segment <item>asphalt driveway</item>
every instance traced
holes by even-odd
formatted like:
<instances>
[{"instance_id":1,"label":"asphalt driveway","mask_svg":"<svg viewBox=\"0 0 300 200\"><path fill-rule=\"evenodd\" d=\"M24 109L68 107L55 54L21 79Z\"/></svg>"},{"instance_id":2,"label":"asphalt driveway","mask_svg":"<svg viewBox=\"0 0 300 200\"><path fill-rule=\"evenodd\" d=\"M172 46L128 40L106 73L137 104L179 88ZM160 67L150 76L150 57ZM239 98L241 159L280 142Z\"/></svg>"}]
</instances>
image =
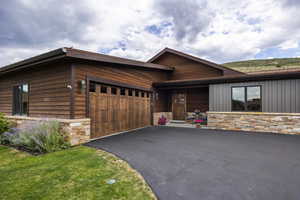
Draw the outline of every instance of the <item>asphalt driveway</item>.
<instances>
[{"instance_id":1,"label":"asphalt driveway","mask_svg":"<svg viewBox=\"0 0 300 200\"><path fill-rule=\"evenodd\" d=\"M157 127L151 127L90 142L86 145L111 152L127 161L137 170L141 173L153 189L159 199L164 200L249 200L271 200L300 199L300 136L295 136L271 134L220 131L182 128Z\"/></svg>"}]
</instances>

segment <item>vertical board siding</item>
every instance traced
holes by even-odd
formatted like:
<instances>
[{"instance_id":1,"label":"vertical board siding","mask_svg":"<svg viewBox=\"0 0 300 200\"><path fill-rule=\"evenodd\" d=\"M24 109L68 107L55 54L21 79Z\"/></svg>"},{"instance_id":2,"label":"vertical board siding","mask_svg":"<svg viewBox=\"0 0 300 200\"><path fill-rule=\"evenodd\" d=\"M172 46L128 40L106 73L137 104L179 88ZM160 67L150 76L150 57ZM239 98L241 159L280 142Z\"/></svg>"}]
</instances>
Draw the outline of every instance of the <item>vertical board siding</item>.
<instances>
[{"instance_id":1,"label":"vertical board siding","mask_svg":"<svg viewBox=\"0 0 300 200\"><path fill-rule=\"evenodd\" d=\"M143 98L140 91L138 98L134 95L129 97L127 88L125 95L120 95L120 88L117 88L118 91L117 94L111 94L111 87L108 87L107 93L100 93L100 87L101 87L98 83L96 87L96 92L89 92L90 99L89 110L90 108L91 128L92 133L91 138L97 138L106 136L111 135L115 133L134 129L143 127L151 125L150 97L145 96Z\"/></svg>"},{"instance_id":2,"label":"vertical board siding","mask_svg":"<svg viewBox=\"0 0 300 200\"><path fill-rule=\"evenodd\" d=\"M70 118L70 89L67 88L67 85L70 84L70 65L66 63L57 63L50 66L39 66L33 69L16 72L0 77L0 111L8 115L12 115L12 89L13 85L17 85L23 83L29 83L29 116L32 117L63 118Z\"/></svg>"},{"instance_id":3,"label":"vertical board siding","mask_svg":"<svg viewBox=\"0 0 300 200\"><path fill-rule=\"evenodd\" d=\"M262 112L272 112L295 113L300 113L300 79L292 79L290 80L274 80L270 81L248 82L237 83L215 84L211 84L209 87L210 96L209 94L209 107L210 111L220 111L231 112L231 87L236 86L247 86L262 85Z\"/></svg>"}]
</instances>

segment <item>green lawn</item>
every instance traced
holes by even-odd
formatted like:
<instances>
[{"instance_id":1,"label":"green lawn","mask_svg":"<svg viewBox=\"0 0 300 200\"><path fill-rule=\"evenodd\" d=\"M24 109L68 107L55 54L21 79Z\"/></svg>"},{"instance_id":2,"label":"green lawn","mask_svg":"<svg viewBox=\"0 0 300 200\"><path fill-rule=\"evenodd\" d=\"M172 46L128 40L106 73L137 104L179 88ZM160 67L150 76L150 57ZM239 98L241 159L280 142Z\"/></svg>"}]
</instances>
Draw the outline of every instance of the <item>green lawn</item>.
<instances>
[{"instance_id":1,"label":"green lawn","mask_svg":"<svg viewBox=\"0 0 300 200\"><path fill-rule=\"evenodd\" d=\"M155 199L154 195L141 177L125 162L105 152L82 146L76 147L63 151L37 156L32 156L14 149L0 145L0 199L7 199L11 200L20 199L35 199L42 200L47 199L51 200L58 199L103 199L107 200L114 199L128 199L132 200L136 199L140 200ZM110 185L106 182L112 178L116 179L116 183Z\"/></svg>"}]
</instances>

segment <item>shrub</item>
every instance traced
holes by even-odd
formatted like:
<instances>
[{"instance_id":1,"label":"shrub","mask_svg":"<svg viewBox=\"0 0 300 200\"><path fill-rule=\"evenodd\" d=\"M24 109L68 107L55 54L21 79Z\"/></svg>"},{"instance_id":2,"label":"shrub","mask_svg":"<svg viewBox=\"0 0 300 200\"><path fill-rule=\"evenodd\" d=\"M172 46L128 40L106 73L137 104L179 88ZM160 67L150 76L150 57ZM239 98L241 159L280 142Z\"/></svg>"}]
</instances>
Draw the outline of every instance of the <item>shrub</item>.
<instances>
[{"instance_id":1,"label":"shrub","mask_svg":"<svg viewBox=\"0 0 300 200\"><path fill-rule=\"evenodd\" d=\"M3 113L0 113L0 134L1 134L8 131L10 127L10 123L6 117L5 117Z\"/></svg>"},{"instance_id":2,"label":"shrub","mask_svg":"<svg viewBox=\"0 0 300 200\"><path fill-rule=\"evenodd\" d=\"M23 147L29 150L34 152L45 153L52 152L68 148L70 146L69 142L65 141L64 135L61 130L59 122L55 121L47 121L43 122L28 122L18 131L7 133L3 135L2 141L14 146Z\"/></svg>"},{"instance_id":3,"label":"shrub","mask_svg":"<svg viewBox=\"0 0 300 200\"><path fill-rule=\"evenodd\" d=\"M9 132L5 132L1 134L0 135L0 144L4 144L5 145L10 144L14 144L12 143L16 144L18 139L18 136L17 129L10 129Z\"/></svg>"}]
</instances>

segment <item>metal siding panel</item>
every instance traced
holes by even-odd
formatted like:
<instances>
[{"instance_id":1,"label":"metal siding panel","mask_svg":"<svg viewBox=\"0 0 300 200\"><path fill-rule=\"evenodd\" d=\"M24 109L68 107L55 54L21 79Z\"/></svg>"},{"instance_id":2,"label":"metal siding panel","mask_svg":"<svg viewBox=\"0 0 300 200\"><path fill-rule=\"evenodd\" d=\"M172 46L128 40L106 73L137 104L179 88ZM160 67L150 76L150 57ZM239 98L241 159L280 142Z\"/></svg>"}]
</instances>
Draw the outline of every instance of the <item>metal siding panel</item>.
<instances>
[{"instance_id":1,"label":"metal siding panel","mask_svg":"<svg viewBox=\"0 0 300 200\"><path fill-rule=\"evenodd\" d=\"M289 101L288 97L289 95L287 90L289 89L288 81L282 81L283 90L282 91L283 101L281 106L282 108L282 112L289 112Z\"/></svg>"},{"instance_id":2,"label":"metal siding panel","mask_svg":"<svg viewBox=\"0 0 300 200\"><path fill-rule=\"evenodd\" d=\"M218 107L217 96L216 96L218 88L217 85L214 85L214 91L213 92L214 96L214 100L213 98L214 104L213 103L214 106L214 111L218 111Z\"/></svg>"},{"instance_id":3,"label":"metal siding panel","mask_svg":"<svg viewBox=\"0 0 300 200\"><path fill-rule=\"evenodd\" d=\"M285 83L286 94L285 98L286 108L285 112L291 112L291 80L287 80Z\"/></svg>"},{"instance_id":4,"label":"metal siding panel","mask_svg":"<svg viewBox=\"0 0 300 200\"><path fill-rule=\"evenodd\" d=\"M286 88L285 95L285 112L291 112L290 98L291 96L291 89L290 80L287 80L285 84L285 90Z\"/></svg>"},{"instance_id":5,"label":"metal siding panel","mask_svg":"<svg viewBox=\"0 0 300 200\"><path fill-rule=\"evenodd\" d=\"M299 92L300 88L300 80L296 80L296 85L295 89L296 93L296 112L300 113L300 90Z\"/></svg>"},{"instance_id":6,"label":"metal siding panel","mask_svg":"<svg viewBox=\"0 0 300 200\"><path fill-rule=\"evenodd\" d=\"M230 102L228 100L228 94L229 96L228 91L227 87L228 89L228 87L229 86L223 88L222 102L223 100L224 103L223 111L224 109L224 111L228 111L229 104Z\"/></svg>"},{"instance_id":7,"label":"metal siding panel","mask_svg":"<svg viewBox=\"0 0 300 200\"><path fill-rule=\"evenodd\" d=\"M219 108L220 111L224 111L224 107L226 102L222 101L223 95L222 97L223 93L223 90L224 86L222 85L220 85L218 93Z\"/></svg>"},{"instance_id":8,"label":"metal siding panel","mask_svg":"<svg viewBox=\"0 0 300 200\"><path fill-rule=\"evenodd\" d=\"M217 88L215 84L214 86L213 93L213 107L214 111L218 111L217 108L216 96L216 92Z\"/></svg>"},{"instance_id":9,"label":"metal siding panel","mask_svg":"<svg viewBox=\"0 0 300 200\"><path fill-rule=\"evenodd\" d=\"M272 94L272 98L271 102L272 104L271 113L272 111L274 112L278 112L278 106L277 91L277 85L275 81L272 81L271 88Z\"/></svg>"},{"instance_id":10,"label":"metal siding panel","mask_svg":"<svg viewBox=\"0 0 300 200\"><path fill-rule=\"evenodd\" d=\"M267 87L268 89L268 83L266 83L262 85L262 111L265 112L268 110L268 106L269 106L267 102L268 102L268 92Z\"/></svg>"},{"instance_id":11,"label":"metal siding panel","mask_svg":"<svg viewBox=\"0 0 300 200\"><path fill-rule=\"evenodd\" d=\"M283 88L283 83L282 81L278 81L277 84L277 92L278 106L278 112L283 112L283 106L282 108L283 102L281 97L281 93L284 87Z\"/></svg>"},{"instance_id":12,"label":"metal siding panel","mask_svg":"<svg viewBox=\"0 0 300 200\"><path fill-rule=\"evenodd\" d=\"M219 108L220 111L224 111L224 107L226 102L222 101L223 95L223 90L224 86L222 85L220 85L218 93Z\"/></svg>"},{"instance_id":13,"label":"metal siding panel","mask_svg":"<svg viewBox=\"0 0 300 200\"><path fill-rule=\"evenodd\" d=\"M281 112L285 112L285 85L284 81L281 81L281 90L279 94L278 93L278 97L281 101Z\"/></svg>"},{"instance_id":14,"label":"metal siding panel","mask_svg":"<svg viewBox=\"0 0 300 200\"><path fill-rule=\"evenodd\" d=\"M221 111L225 110L223 109L225 101L224 103L222 100L222 90L223 86L222 86L220 88L219 86L218 95L219 108L217 108Z\"/></svg>"},{"instance_id":15,"label":"metal siding panel","mask_svg":"<svg viewBox=\"0 0 300 200\"><path fill-rule=\"evenodd\" d=\"M210 110L215 111L231 111L231 86L241 86L262 85L262 112L300 112L300 79L297 80L283 80L271 81L249 82L238 83L224 84L220 84L210 85Z\"/></svg>"},{"instance_id":16,"label":"metal siding panel","mask_svg":"<svg viewBox=\"0 0 300 200\"><path fill-rule=\"evenodd\" d=\"M283 112L289 112L289 98L288 100L289 93L289 89L288 85L289 85L287 81L283 84L284 86L285 87L283 92L285 93L283 93L284 97L284 104L282 105L284 109Z\"/></svg>"},{"instance_id":17,"label":"metal siding panel","mask_svg":"<svg viewBox=\"0 0 300 200\"><path fill-rule=\"evenodd\" d=\"M267 112L270 112L272 109L272 105L273 107L272 102L273 97L272 94L273 94L272 87L272 81L269 81L268 84L267 93L268 91L268 107Z\"/></svg>"},{"instance_id":18,"label":"metal siding panel","mask_svg":"<svg viewBox=\"0 0 300 200\"><path fill-rule=\"evenodd\" d=\"M212 91L212 85L209 85L209 111L212 111L212 102L211 104L212 100L212 93L211 95Z\"/></svg>"},{"instance_id":19,"label":"metal siding panel","mask_svg":"<svg viewBox=\"0 0 300 200\"><path fill-rule=\"evenodd\" d=\"M295 91L296 87L296 80L291 80L291 112L294 112L295 114L296 110L296 89Z\"/></svg>"},{"instance_id":20,"label":"metal siding panel","mask_svg":"<svg viewBox=\"0 0 300 200\"><path fill-rule=\"evenodd\" d=\"M231 111L231 87L226 87L228 88L225 88L226 95L224 101L226 101L227 102L226 107L226 111Z\"/></svg>"}]
</instances>

